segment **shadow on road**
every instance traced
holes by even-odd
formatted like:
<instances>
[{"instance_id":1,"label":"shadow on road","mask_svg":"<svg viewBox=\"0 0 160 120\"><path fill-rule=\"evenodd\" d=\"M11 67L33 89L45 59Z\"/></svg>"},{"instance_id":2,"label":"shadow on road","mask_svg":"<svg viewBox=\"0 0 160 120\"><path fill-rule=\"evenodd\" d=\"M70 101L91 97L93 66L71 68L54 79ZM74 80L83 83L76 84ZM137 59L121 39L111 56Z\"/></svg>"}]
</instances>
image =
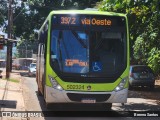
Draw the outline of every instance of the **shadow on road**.
<instances>
[{"instance_id":1,"label":"shadow on road","mask_svg":"<svg viewBox=\"0 0 160 120\"><path fill-rule=\"evenodd\" d=\"M45 117L118 117L127 116L128 113L124 111L122 113L122 111L120 112L112 110L110 111L105 111L105 109L102 109L102 106L100 106L92 104L63 104L59 105L51 104L50 105L49 109L46 108L46 104L43 98L43 96L39 95L38 94L36 91L37 95L37 97L39 101L40 105L40 106Z\"/></svg>"},{"instance_id":2,"label":"shadow on road","mask_svg":"<svg viewBox=\"0 0 160 120\"><path fill-rule=\"evenodd\" d=\"M17 101L11 100L0 100L0 108L9 108L16 109L17 103Z\"/></svg>"},{"instance_id":3,"label":"shadow on road","mask_svg":"<svg viewBox=\"0 0 160 120\"><path fill-rule=\"evenodd\" d=\"M130 90L132 91L144 91L148 92L146 91L153 92L160 92L160 86L159 85L155 85L155 88L153 89L148 88L150 87L135 87Z\"/></svg>"},{"instance_id":4,"label":"shadow on road","mask_svg":"<svg viewBox=\"0 0 160 120\"><path fill-rule=\"evenodd\" d=\"M136 87L131 90L129 90L128 98L141 98L148 99L157 100L157 104L159 104L160 106L160 86L159 85L155 85L155 88L152 90L146 87Z\"/></svg>"},{"instance_id":5,"label":"shadow on road","mask_svg":"<svg viewBox=\"0 0 160 120\"><path fill-rule=\"evenodd\" d=\"M136 88L132 90L129 91L129 95L128 98L130 99L134 98L133 102L126 103L124 106L120 105L119 106L117 105L113 106L111 111L108 111L100 110L99 106L94 106L85 104L83 105L74 105L68 104L60 106L54 106L52 103L50 106L51 108L55 108L55 109L49 109L46 108L45 102L43 98L43 96L39 96L37 93L37 88L31 91L33 92L28 94L34 94L38 99L39 100L35 102L40 105L40 107L45 116L45 120L47 116L48 117L130 117L130 113L133 115L134 112L138 110L139 111L160 111L160 105L157 105L160 95L159 93L160 91L159 86L156 86L155 90L151 91L147 88ZM29 81L32 83L37 81L33 79ZM144 101L140 102L137 102L137 101L142 98ZM150 99L148 98L154 98L152 99L151 100L151 102L145 102ZM21 73L22 77L24 75L25 77L26 73ZM29 86L33 86L34 85L30 84ZM119 108L120 109L115 109L115 108ZM54 110L56 109L57 111L57 112ZM27 80L28 79L24 80L27 81ZM27 88L30 89L30 87ZM154 100L154 102L152 101L153 100ZM157 99L157 104L156 102ZM63 110L60 110L61 109Z\"/></svg>"},{"instance_id":6,"label":"shadow on road","mask_svg":"<svg viewBox=\"0 0 160 120\"><path fill-rule=\"evenodd\" d=\"M120 108L120 110L116 110L106 111L99 108L99 106L92 105L86 104L64 104L60 106L57 106L52 104L50 105L50 109L47 109L45 105L45 102L42 96L37 95L41 108L45 117L132 117L135 111L160 111L160 106L159 108L156 104L142 103L134 103L126 104L123 106L119 106Z\"/></svg>"},{"instance_id":7,"label":"shadow on road","mask_svg":"<svg viewBox=\"0 0 160 120\"><path fill-rule=\"evenodd\" d=\"M24 70L12 70L11 74L12 73L14 73L15 75L15 73L19 74L24 77L28 77L28 71Z\"/></svg>"},{"instance_id":8,"label":"shadow on road","mask_svg":"<svg viewBox=\"0 0 160 120\"><path fill-rule=\"evenodd\" d=\"M153 103L154 104L146 103L132 103L130 104L125 104L125 105L121 107L124 111L160 111L160 106L156 105L156 102L155 104Z\"/></svg>"},{"instance_id":9,"label":"shadow on road","mask_svg":"<svg viewBox=\"0 0 160 120\"><path fill-rule=\"evenodd\" d=\"M155 90L151 91L147 88L143 89L139 88L137 88L131 91L129 91L129 98L134 98L135 100L135 102L129 103L124 104L126 105L120 106L115 106L120 108L116 110L114 109L113 109L110 111L106 111L103 109L101 109L101 106L96 106L92 104L64 104L60 106L55 106L57 105L50 104L50 109L47 109L44 101L43 96L39 96L37 93L37 97L39 101L40 105L41 108L45 117L84 117L128 117L133 116L134 112L137 111L146 111L150 112L155 111L160 111L160 107L158 103L158 99L157 101L149 101L149 98L151 98L151 96L153 96L153 100L156 100L156 97L160 97L159 94L159 87L156 87ZM144 100L144 101L137 103L138 99L142 99L140 98L144 99ZM146 98L149 102L148 103L145 101ZM114 105L112 108L115 107Z\"/></svg>"},{"instance_id":10,"label":"shadow on road","mask_svg":"<svg viewBox=\"0 0 160 120\"><path fill-rule=\"evenodd\" d=\"M26 70L25 72L19 72L21 76L26 77L31 77L35 78L37 76L29 76L29 74Z\"/></svg>"},{"instance_id":11,"label":"shadow on road","mask_svg":"<svg viewBox=\"0 0 160 120\"><path fill-rule=\"evenodd\" d=\"M20 75L24 77L28 77L28 72L20 72Z\"/></svg>"}]
</instances>

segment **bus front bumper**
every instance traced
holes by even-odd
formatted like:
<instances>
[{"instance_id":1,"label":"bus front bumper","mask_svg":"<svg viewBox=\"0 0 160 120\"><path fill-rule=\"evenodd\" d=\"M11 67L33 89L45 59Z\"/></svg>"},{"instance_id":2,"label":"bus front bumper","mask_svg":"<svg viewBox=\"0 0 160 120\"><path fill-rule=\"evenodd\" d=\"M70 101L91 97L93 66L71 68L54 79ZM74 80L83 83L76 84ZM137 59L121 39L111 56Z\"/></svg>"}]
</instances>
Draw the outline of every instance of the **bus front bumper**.
<instances>
[{"instance_id":1,"label":"bus front bumper","mask_svg":"<svg viewBox=\"0 0 160 120\"><path fill-rule=\"evenodd\" d=\"M66 91L64 90L60 91L50 87L46 86L46 90L45 97L46 95L45 99L47 103L84 103L82 102L86 100L96 103L125 103L127 102L128 90L127 88L117 92L116 91L106 92L87 92L71 91Z\"/></svg>"}]
</instances>

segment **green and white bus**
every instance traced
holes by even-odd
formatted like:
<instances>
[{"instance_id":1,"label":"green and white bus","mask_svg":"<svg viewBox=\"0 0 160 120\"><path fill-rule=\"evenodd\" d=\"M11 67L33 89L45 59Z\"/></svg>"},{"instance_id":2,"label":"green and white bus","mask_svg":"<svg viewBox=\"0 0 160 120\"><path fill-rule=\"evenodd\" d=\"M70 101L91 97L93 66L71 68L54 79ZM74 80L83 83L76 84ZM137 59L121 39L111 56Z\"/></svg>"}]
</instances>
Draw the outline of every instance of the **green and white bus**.
<instances>
[{"instance_id":1,"label":"green and white bus","mask_svg":"<svg viewBox=\"0 0 160 120\"><path fill-rule=\"evenodd\" d=\"M50 13L42 26L39 31L38 37L39 41L38 51L37 68L36 78L38 86L38 93L43 95L47 105L51 103L59 104L66 103L90 103L107 105L109 110L113 103L123 103L127 102L128 89L129 67L129 36L128 23L126 15L118 13L96 11L82 10L67 10L63 11L59 11L54 11L50 12Z\"/></svg>"}]
</instances>

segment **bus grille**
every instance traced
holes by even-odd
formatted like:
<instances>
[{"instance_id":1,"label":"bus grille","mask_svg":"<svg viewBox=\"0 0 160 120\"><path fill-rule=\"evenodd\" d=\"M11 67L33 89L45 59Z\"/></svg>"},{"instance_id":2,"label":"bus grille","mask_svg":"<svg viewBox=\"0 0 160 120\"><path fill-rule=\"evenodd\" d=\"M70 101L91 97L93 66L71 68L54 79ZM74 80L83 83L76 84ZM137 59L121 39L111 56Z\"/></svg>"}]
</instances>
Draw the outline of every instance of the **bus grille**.
<instances>
[{"instance_id":1,"label":"bus grille","mask_svg":"<svg viewBox=\"0 0 160 120\"><path fill-rule=\"evenodd\" d=\"M76 101L79 102L83 99L95 99L97 103L98 102L103 102L108 100L111 95L112 94L83 94L71 93L67 93L68 98L72 101Z\"/></svg>"}]
</instances>

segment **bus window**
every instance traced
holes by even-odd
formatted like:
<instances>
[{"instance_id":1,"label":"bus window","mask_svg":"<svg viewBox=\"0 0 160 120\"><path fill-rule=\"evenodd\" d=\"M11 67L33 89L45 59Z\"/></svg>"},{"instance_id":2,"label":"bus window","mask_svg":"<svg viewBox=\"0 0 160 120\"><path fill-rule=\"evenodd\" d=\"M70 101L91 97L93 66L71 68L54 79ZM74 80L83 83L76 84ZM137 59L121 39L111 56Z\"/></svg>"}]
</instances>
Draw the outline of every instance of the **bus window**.
<instances>
[{"instance_id":1,"label":"bus window","mask_svg":"<svg viewBox=\"0 0 160 120\"><path fill-rule=\"evenodd\" d=\"M51 65L55 70L59 70L59 65L57 57L57 43L58 41L57 42L58 38L59 31L57 30L53 31L52 32L51 45L50 44L51 52L50 50L51 55L50 53L51 61Z\"/></svg>"},{"instance_id":2,"label":"bus window","mask_svg":"<svg viewBox=\"0 0 160 120\"><path fill-rule=\"evenodd\" d=\"M55 59L58 61L59 65L61 71L66 72L76 73L80 73L81 70L88 65L87 50L88 35L84 32L78 31L62 30L64 31L58 30L53 30L52 34L51 45L51 59ZM62 33L61 37L59 37L60 32Z\"/></svg>"}]
</instances>

